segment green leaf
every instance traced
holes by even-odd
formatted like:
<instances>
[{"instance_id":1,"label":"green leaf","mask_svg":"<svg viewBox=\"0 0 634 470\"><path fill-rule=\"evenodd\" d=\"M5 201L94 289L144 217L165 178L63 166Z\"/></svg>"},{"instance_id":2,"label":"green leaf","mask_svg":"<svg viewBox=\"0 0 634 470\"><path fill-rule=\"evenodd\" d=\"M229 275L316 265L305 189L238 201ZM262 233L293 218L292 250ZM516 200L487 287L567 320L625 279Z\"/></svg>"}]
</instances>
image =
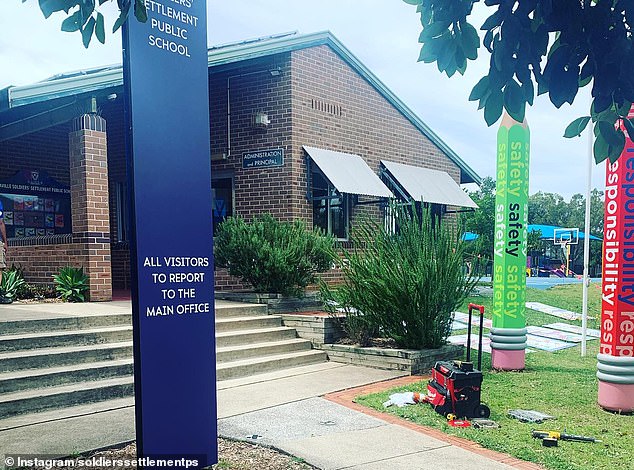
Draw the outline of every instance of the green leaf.
<instances>
[{"instance_id":1,"label":"green leaf","mask_svg":"<svg viewBox=\"0 0 634 470\"><path fill-rule=\"evenodd\" d=\"M418 62L431 63L437 60L438 56L437 55L435 46L433 40L424 44L421 48L420 53L418 58Z\"/></svg>"},{"instance_id":2,"label":"green leaf","mask_svg":"<svg viewBox=\"0 0 634 470\"><path fill-rule=\"evenodd\" d=\"M628 135L631 140L634 139L634 119L623 118L623 123Z\"/></svg>"},{"instance_id":3,"label":"green leaf","mask_svg":"<svg viewBox=\"0 0 634 470\"><path fill-rule=\"evenodd\" d=\"M624 136L622 131L616 129L613 124L606 121L600 121L597 125L598 129L598 133L603 137L608 145L617 147L618 146L623 147L625 141Z\"/></svg>"},{"instance_id":4,"label":"green leaf","mask_svg":"<svg viewBox=\"0 0 634 470\"><path fill-rule=\"evenodd\" d=\"M566 102L571 104L573 103L579 88L579 67L570 66L567 70L562 68L560 69L552 69L549 80L549 97L552 103L559 109Z\"/></svg>"},{"instance_id":5,"label":"green leaf","mask_svg":"<svg viewBox=\"0 0 634 470\"><path fill-rule=\"evenodd\" d=\"M95 9L95 0L81 0L80 10L82 17L82 25L87 23L87 22L92 15Z\"/></svg>"},{"instance_id":6,"label":"green leaf","mask_svg":"<svg viewBox=\"0 0 634 470\"><path fill-rule=\"evenodd\" d=\"M147 11L144 0L133 0L135 1L134 8L134 14L136 18L139 22L143 23L147 22L148 17L147 12Z\"/></svg>"},{"instance_id":7,"label":"green leaf","mask_svg":"<svg viewBox=\"0 0 634 470\"><path fill-rule=\"evenodd\" d=\"M593 146L593 151L595 162L598 164L604 161L608 158L608 145L604 138L600 134L595 137L595 140Z\"/></svg>"},{"instance_id":8,"label":"green leaf","mask_svg":"<svg viewBox=\"0 0 634 470\"><path fill-rule=\"evenodd\" d=\"M480 40L476 29L472 25L465 21L460 23L462 34L461 38L462 46L466 58L473 60L477 59L477 51L480 46Z\"/></svg>"},{"instance_id":9,"label":"green leaf","mask_svg":"<svg viewBox=\"0 0 634 470\"><path fill-rule=\"evenodd\" d=\"M586 86L592 81L592 77L591 76L584 79L579 78L579 88L582 88Z\"/></svg>"},{"instance_id":10,"label":"green leaf","mask_svg":"<svg viewBox=\"0 0 634 470\"><path fill-rule=\"evenodd\" d=\"M525 112L525 105L524 94L519 85L514 80L510 80L507 84L504 90L504 107L513 119L520 123L524 122Z\"/></svg>"},{"instance_id":11,"label":"green leaf","mask_svg":"<svg viewBox=\"0 0 634 470\"><path fill-rule=\"evenodd\" d=\"M406 3L410 5L418 5L422 3L422 0L402 0Z\"/></svg>"},{"instance_id":12,"label":"green leaf","mask_svg":"<svg viewBox=\"0 0 634 470\"><path fill-rule=\"evenodd\" d=\"M534 86L532 81L529 76L529 79L525 82L523 82L522 87L521 87L524 94L524 98L527 103L532 106L534 101Z\"/></svg>"},{"instance_id":13,"label":"green leaf","mask_svg":"<svg viewBox=\"0 0 634 470\"><path fill-rule=\"evenodd\" d=\"M436 21L424 27L423 31L419 34L419 42L423 43L441 35L446 31L447 31L451 23L448 21Z\"/></svg>"},{"instance_id":14,"label":"green leaf","mask_svg":"<svg viewBox=\"0 0 634 470\"><path fill-rule=\"evenodd\" d=\"M131 3L127 2L124 6L120 13L119 17L118 17L113 26L113 30L112 31L113 33L117 31L125 22L126 21L128 16Z\"/></svg>"},{"instance_id":15,"label":"green leaf","mask_svg":"<svg viewBox=\"0 0 634 470\"><path fill-rule=\"evenodd\" d=\"M500 12L500 10L498 10L488 17L480 28L480 30L490 30L498 26L502 23L502 16Z\"/></svg>"},{"instance_id":16,"label":"green leaf","mask_svg":"<svg viewBox=\"0 0 634 470\"><path fill-rule=\"evenodd\" d=\"M568 125L565 130L564 137L567 138L577 137L580 136L587 126L590 120L590 116L585 116L576 119Z\"/></svg>"},{"instance_id":17,"label":"green leaf","mask_svg":"<svg viewBox=\"0 0 634 470\"><path fill-rule=\"evenodd\" d=\"M63 21L61 26L61 30L67 32L73 32L78 31L81 27L81 12L77 11L72 15L68 17Z\"/></svg>"},{"instance_id":18,"label":"green leaf","mask_svg":"<svg viewBox=\"0 0 634 470\"><path fill-rule=\"evenodd\" d=\"M499 90L492 90L491 94L488 98L485 105L484 110L484 117L487 124L489 126L493 125L500 117L502 113L503 105L503 100L504 100L502 92Z\"/></svg>"},{"instance_id":19,"label":"green leaf","mask_svg":"<svg viewBox=\"0 0 634 470\"><path fill-rule=\"evenodd\" d=\"M47 18L53 13L59 11L67 11L74 6L77 5L77 1L65 0L39 0L39 6L45 18Z\"/></svg>"},{"instance_id":20,"label":"green leaf","mask_svg":"<svg viewBox=\"0 0 634 470\"><path fill-rule=\"evenodd\" d=\"M82 30L82 41L85 48L88 48L94 32L96 22L93 16L88 21L86 25Z\"/></svg>"},{"instance_id":21,"label":"green leaf","mask_svg":"<svg viewBox=\"0 0 634 470\"><path fill-rule=\"evenodd\" d=\"M104 18L102 14L98 12L97 17L97 19L95 27L95 34L100 43L105 44L105 35Z\"/></svg>"}]
</instances>

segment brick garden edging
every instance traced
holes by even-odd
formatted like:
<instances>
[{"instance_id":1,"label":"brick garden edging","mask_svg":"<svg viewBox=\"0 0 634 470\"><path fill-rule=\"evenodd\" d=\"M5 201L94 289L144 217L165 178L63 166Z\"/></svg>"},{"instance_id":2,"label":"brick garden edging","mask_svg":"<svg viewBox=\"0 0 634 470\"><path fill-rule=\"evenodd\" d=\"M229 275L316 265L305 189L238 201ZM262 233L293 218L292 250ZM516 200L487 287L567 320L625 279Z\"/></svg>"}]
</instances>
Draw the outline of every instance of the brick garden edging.
<instances>
[{"instance_id":1,"label":"brick garden edging","mask_svg":"<svg viewBox=\"0 0 634 470\"><path fill-rule=\"evenodd\" d=\"M248 292L215 292L215 298L217 299L240 302L263 304L268 305L268 314L279 314L283 313L312 311L322 308L323 305L318 296L318 292L307 292L304 297L300 298L292 297L286 297L280 294Z\"/></svg>"},{"instance_id":2,"label":"brick garden edging","mask_svg":"<svg viewBox=\"0 0 634 470\"><path fill-rule=\"evenodd\" d=\"M383 369L405 371L412 375L427 374L436 361L451 360L461 356L463 351L463 346L457 345L446 345L437 349L414 350L408 349L394 349L337 344L324 344L318 347L325 351L331 361Z\"/></svg>"}]
</instances>

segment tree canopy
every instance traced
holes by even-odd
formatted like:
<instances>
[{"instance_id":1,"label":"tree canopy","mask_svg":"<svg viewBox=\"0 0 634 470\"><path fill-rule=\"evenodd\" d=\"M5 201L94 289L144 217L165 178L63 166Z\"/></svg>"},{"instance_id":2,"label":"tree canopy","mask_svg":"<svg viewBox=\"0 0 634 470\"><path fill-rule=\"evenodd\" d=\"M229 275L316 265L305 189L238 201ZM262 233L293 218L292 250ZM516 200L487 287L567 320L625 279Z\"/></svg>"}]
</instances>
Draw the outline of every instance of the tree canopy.
<instances>
[{"instance_id":1,"label":"tree canopy","mask_svg":"<svg viewBox=\"0 0 634 470\"><path fill-rule=\"evenodd\" d=\"M609 158L613 163L620 156L625 144L624 130L634 137L634 119L627 119L634 97L634 50L632 46L632 23L634 12L634 0L484 0L485 5L491 9L491 15L480 25L473 25L469 20L476 0L402 0L417 7L423 29L418 39L422 45L419 61L437 64L438 69L450 77L457 72L464 75L468 61L477 59L481 43L478 29L484 33L482 44L490 55L489 71L474 87L468 99L479 102L479 109L484 109L484 119L489 126L498 121L504 108L516 121L524 121L526 104L532 105L535 96L547 93L552 103L557 109L565 103L573 103L579 89L592 83L592 104L588 114L573 121L565 130L565 137L580 136L591 120L594 126L594 156L597 163Z\"/></svg>"},{"instance_id":2,"label":"tree canopy","mask_svg":"<svg viewBox=\"0 0 634 470\"><path fill-rule=\"evenodd\" d=\"M49 18L53 13L62 12L67 15L61 25L62 31L71 32L80 32L84 46L88 48L93 36L103 44L106 40L104 15L98 10L102 5L115 0L38 0L39 7L45 18ZM116 0L120 13L112 28L113 34L121 27L126 20L132 7L136 18L142 22L147 22L147 11L144 0ZM23 4L28 0L22 0Z\"/></svg>"},{"instance_id":3,"label":"tree canopy","mask_svg":"<svg viewBox=\"0 0 634 470\"><path fill-rule=\"evenodd\" d=\"M588 115L575 119L565 130L564 137L580 136L589 123L593 122L594 140L594 156L597 163L609 158L613 162L617 160L625 146L625 132L634 136L634 118L628 118L634 97L634 49L632 45L632 23L634 12L634 0L484 0L484 4L491 9L491 14L478 28L469 22L476 0L402 0L408 4L416 6L423 28L418 40L422 45L419 61L437 64L438 69L451 77L457 72L464 75L468 61L477 59L481 44L489 52L490 60L488 73L474 86L469 99L478 102L478 109L483 109L485 122L490 126L498 121L504 108L518 122L524 121L526 104L532 105L536 95L547 94L555 107L574 102L579 89L592 83L592 102ZM103 4L115 0L38 0L40 8L46 18L59 11L67 15L62 24L62 31L80 31L84 46L88 47L93 36L105 43L104 15L98 10ZM145 0L116 0L120 13L111 30L116 31L128 18L131 7L138 21L148 21ZM483 32L482 42L477 29Z\"/></svg>"}]
</instances>

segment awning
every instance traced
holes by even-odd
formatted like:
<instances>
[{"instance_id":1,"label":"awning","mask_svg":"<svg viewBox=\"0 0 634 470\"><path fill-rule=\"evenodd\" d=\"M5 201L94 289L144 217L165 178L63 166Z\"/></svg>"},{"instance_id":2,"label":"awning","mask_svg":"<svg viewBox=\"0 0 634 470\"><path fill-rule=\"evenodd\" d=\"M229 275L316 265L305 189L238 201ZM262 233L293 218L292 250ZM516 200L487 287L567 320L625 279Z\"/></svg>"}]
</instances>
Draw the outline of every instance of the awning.
<instances>
[{"instance_id":1,"label":"awning","mask_svg":"<svg viewBox=\"0 0 634 470\"><path fill-rule=\"evenodd\" d=\"M451 177L447 172L429 169L381 160L382 164L402 190L408 194L412 200L432 203L471 208L478 208L477 204L467 195Z\"/></svg>"},{"instance_id":2,"label":"awning","mask_svg":"<svg viewBox=\"0 0 634 470\"><path fill-rule=\"evenodd\" d=\"M334 187L341 193L353 194L378 197L390 198L394 197L392 193L361 157L357 155L304 146L305 150L313 161L319 168Z\"/></svg>"}]
</instances>

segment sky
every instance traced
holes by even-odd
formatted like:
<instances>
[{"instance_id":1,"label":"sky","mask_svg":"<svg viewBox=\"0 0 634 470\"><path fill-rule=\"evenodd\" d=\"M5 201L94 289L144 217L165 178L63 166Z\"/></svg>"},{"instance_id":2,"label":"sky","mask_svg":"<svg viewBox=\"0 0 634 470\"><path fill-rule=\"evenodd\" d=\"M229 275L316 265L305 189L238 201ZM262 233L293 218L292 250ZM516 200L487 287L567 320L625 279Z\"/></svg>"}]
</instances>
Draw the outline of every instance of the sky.
<instances>
[{"instance_id":1,"label":"sky","mask_svg":"<svg viewBox=\"0 0 634 470\"><path fill-rule=\"evenodd\" d=\"M469 102L468 97L472 88L488 69L489 53L481 46L478 61L470 62L465 76L457 74L450 78L438 71L435 64L418 63L420 22L414 7L399 0L208 0L208 44L213 45L292 31L307 33L329 30L468 164L482 177L494 177L497 124L487 128L481 111L477 111L477 102ZM27 85L60 73L104 65L121 63L121 42L119 33L108 35L104 46L94 39L88 51L82 47L80 33L67 33L59 31L64 15L54 15L46 21L39 10L37 0L3 0L0 9L0 89L10 85ZM567 198L576 193L585 194L588 168L588 136L567 140L563 136L566 125L576 118L589 113L589 87L585 87L579 94L573 106L565 105L557 111L545 95L538 97L526 114L531 133L530 194L540 191L558 193ZM116 2L110 2L102 6L106 21L106 32L110 31L117 16ZM603 191L605 166L592 164L593 186ZM488 9L478 2L474 15L474 24L479 26L486 17Z\"/></svg>"}]
</instances>

